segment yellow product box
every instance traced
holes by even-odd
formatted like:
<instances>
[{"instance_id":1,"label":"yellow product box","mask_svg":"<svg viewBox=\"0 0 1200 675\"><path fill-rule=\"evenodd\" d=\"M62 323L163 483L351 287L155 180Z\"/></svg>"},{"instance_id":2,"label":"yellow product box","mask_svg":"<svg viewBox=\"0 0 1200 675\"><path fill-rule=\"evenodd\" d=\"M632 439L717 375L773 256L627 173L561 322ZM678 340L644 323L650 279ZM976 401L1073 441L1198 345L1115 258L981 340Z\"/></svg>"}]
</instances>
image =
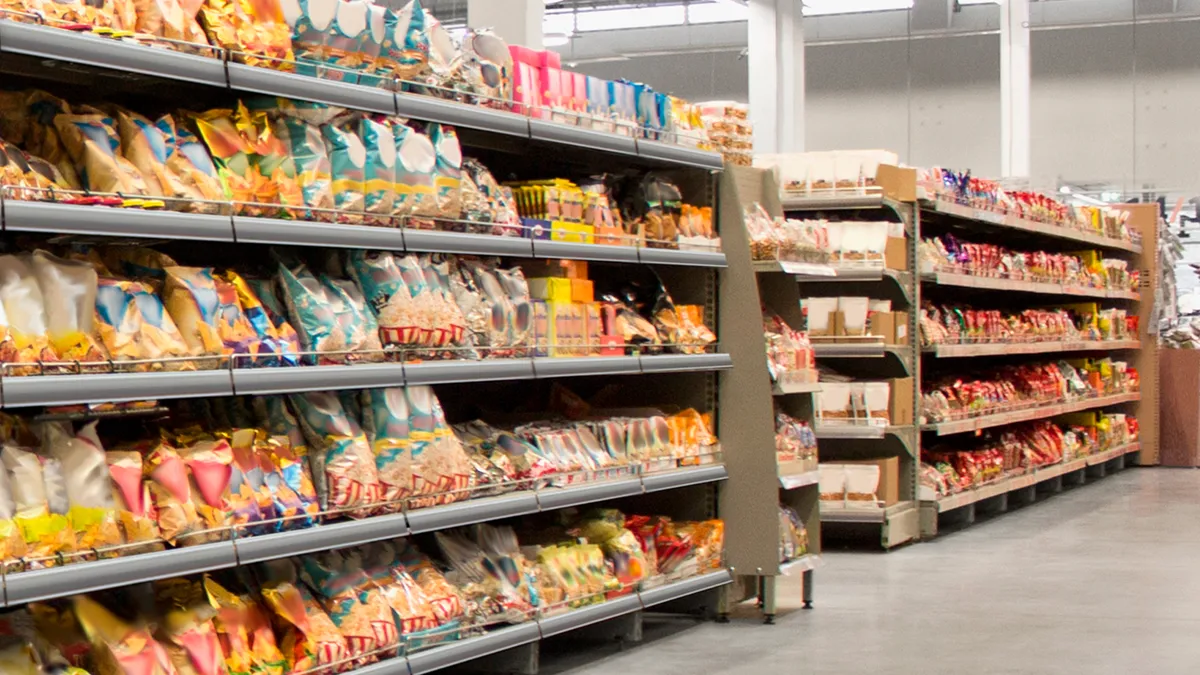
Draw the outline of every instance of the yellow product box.
<instances>
[{"instance_id":1,"label":"yellow product box","mask_svg":"<svg viewBox=\"0 0 1200 675\"><path fill-rule=\"evenodd\" d=\"M585 304L594 302L594 284L591 280L585 279L571 279L571 301Z\"/></svg>"},{"instance_id":2,"label":"yellow product box","mask_svg":"<svg viewBox=\"0 0 1200 675\"><path fill-rule=\"evenodd\" d=\"M570 303L572 298L572 280L567 278L551 277L527 279L531 298L552 303Z\"/></svg>"},{"instance_id":3,"label":"yellow product box","mask_svg":"<svg viewBox=\"0 0 1200 675\"><path fill-rule=\"evenodd\" d=\"M585 353L590 356L599 356L601 352L601 336L603 332L603 322L601 316L600 303L590 302L583 306L585 317Z\"/></svg>"},{"instance_id":4,"label":"yellow product box","mask_svg":"<svg viewBox=\"0 0 1200 675\"><path fill-rule=\"evenodd\" d=\"M595 243L595 230L594 226L578 223L557 220L552 223L551 240L563 242L591 244Z\"/></svg>"}]
</instances>

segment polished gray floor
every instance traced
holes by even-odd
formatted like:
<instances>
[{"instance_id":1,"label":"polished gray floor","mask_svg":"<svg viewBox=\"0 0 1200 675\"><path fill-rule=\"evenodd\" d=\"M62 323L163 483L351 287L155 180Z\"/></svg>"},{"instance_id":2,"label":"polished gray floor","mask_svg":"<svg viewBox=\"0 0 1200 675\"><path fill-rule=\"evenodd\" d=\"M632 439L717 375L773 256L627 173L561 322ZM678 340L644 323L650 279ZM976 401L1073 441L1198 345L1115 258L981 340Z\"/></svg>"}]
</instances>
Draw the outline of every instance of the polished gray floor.
<instances>
[{"instance_id":1,"label":"polished gray floor","mask_svg":"<svg viewBox=\"0 0 1200 675\"><path fill-rule=\"evenodd\" d=\"M827 553L825 567L817 571L815 610L782 609L776 626L764 626L747 617L727 625L674 623L647 628L647 643L564 672L574 675L621 673L644 675L766 675L870 673L874 675L949 675L1019 673L1142 674L1200 673L1200 470L1135 468L949 535L888 553ZM799 590L794 579L784 589L782 607L797 607Z\"/></svg>"}]
</instances>

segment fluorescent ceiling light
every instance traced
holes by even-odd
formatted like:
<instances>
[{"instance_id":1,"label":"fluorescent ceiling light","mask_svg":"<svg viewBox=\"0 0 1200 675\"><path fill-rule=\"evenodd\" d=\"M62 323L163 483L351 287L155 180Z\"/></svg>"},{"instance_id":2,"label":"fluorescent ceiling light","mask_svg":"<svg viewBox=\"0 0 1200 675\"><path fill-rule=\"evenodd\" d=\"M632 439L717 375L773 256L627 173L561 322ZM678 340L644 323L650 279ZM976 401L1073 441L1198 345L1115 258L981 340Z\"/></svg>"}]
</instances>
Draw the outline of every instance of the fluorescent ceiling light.
<instances>
[{"instance_id":1,"label":"fluorescent ceiling light","mask_svg":"<svg viewBox=\"0 0 1200 675\"><path fill-rule=\"evenodd\" d=\"M748 21L748 9L746 5L734 0L714 0L709 2L699 2L688 5L688 22L692 24L699 24Z\"/></svg>"},{"instance_id":2,"label":"fluorescent ceiling light","mask_svg":"<svg viewBox=\"0 0 1200 675\"><path fill-rule=\"evenodd\" d=\"M570 43L571 36L566 33L546 33L543 37L543 43L545 47L551 47L564 46Z\"/></svg>"},{"instance_id":3,"label":"fluorescent ceiling light","mask_svg":"<svg viewBox=\"0 0 1200 675\"><path fill-rule=\"evenodd\" d=\"M681 25L685 22L686 14L685 5L679 4L585 11L578 13L576 31L584 32Z\"/></svg>"},{"instance_id":4,"label":"fluorescent ceiling light","mask_svg":"<svg viewBox=\"0 0 1200 675\"><path fill-rule=\"evenodd\" d=\"M915 0L803 0L803 14L807 16L813 16L870 12L896 10L910 10L913 6Z\"/></svg>"}]
</instances>

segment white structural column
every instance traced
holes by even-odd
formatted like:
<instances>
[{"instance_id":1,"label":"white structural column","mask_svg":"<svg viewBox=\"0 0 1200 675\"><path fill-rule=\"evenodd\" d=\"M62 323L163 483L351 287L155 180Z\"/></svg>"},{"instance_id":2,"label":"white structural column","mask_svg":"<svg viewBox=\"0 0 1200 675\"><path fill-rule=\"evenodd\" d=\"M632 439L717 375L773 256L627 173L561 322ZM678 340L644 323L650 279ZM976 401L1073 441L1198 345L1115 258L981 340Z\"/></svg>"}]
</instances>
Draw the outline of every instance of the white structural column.
<instances>
[{"instance_id":1,"label":"white structural column","mask_svg":"<svg viewBox=\"0 0 1200 675\"><path fill-rule=\"evenodd\" d=\"M754 128L754 150L756 154L766 154L800 152L804 151L805 79L805 50L800 0L749 0L748 42L749 48L749 97L751 121Z\"/></svg>"},{"instance_id":2,"label":"white structural column","mask_svg":"<svg viewBox=\"0 0 1200 675\"><path fill-rule=\"evenodd\" d=\"M544 49L543 24L545 4L543 0L468 0L468 26L475 28L490 28L509 44L526 46L538 50Z\"/></svg>"},{"instance_id":3,"label":"white structural column","mask_svg":"<svg viewBox=\"0 0 1200 675\"><path fill-rule=\"evenodd\" d=\"M1031 114L1030 103L1031 69L1029 17L1029 0L1002 0L1001 5L1001 114L1002 172L1005 177L1029 177L1031 173Z\"/></svg>"}]
</instances>

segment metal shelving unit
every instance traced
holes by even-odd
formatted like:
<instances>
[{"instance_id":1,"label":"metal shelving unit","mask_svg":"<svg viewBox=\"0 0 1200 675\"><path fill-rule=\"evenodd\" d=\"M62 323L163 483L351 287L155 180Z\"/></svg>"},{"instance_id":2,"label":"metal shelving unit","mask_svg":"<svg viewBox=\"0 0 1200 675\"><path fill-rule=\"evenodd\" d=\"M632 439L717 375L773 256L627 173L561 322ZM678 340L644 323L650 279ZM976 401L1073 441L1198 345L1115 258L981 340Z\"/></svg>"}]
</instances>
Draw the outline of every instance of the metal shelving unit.
<instances>
[{"instance_id":1,"label":"metal shelving unit","mask_svg":"<svg viewBox=\"0 0 1200 675\"><path fill-rule=\"evenodd\" d=\"M1158 364L1154 337L1149 334L1155 280L1158 217L1156 204L1119 206L1130 211L1129 224L1140 237L1140 243L1118 240L1100 235L982 210L942 200L921 199L920 210L931 218L979 229L980 234L1002 235L1008 230L1022 235L1104 249L1107 255L1130 259L1130 268L1141 270L1142 280L1140 291L1079 287L1028 280L1015 280L945 272L923 273L921 280L926 287L948 287L981 291L979 305L1002 297L1005 292L1027 293L1031 303L1076 302L1081 298L1107 301L1104 306L1129 306L1141 318L1138 340L951 344L928 346L921 353L932 365L953 358L944 366L958 372L971 367L964 359L1030 355L1051 360L1069 355L1079 357L1112 354L1136 366L1142 378L1139 392L1113 394L923 425L920 430L930 437L948 437L1081 411L1119 408L1136 416L1141 430L1138 442L1009 477L954 494L939 497L926 495L920 502L922 537L936 536L940 523L969 524L975 522L976 512L1000 513L1012 505L1034 502L1039 495L1061 492L1064 482L1078 484L1090 477L1102 477L1108 471L1123 468L1128 461L1154 465L1158 456Z\"/></svg>"},{"instance_id":2,"label":"metal shelving unit","mask_svg":"<svg viewBox=\"0 0 1200 675\"><path fill-rule=\"evenodd\" d=\"M668 172L692 203L714 204L723 230L740 230L740 213L731 221L715 201L723 163L719 153L537 119L524 115L423 96L246 66L222 49L200 56L36 25L0 20L0 69L38 79L87 78L90 72L132 89L181 88L203 102L261 93L452 125L462 130L462 145L511 158L514 171L552 170L520 162L546 149L565 165L631 166ZM220 397L401 386L497 382L513 387L546 378L641 376L631 400L656 399L716 412L719 436L730 439L725 457L737 457L746 450L721 400L736 400L737 389L727 389L736 351L716 353L461 361L417 361L406 354L389 363L283 368L239 368L231 364L205 371L24 376L0 376L3 408L163 399ZM9 560L0 579L4 607L27 603L479 523L622 499L650 499L663 512L713 518L719 490L732 471L720 462L657 472L634 472L622 478L520 492L258 536L232 531L225 540L201 545L24 571ZM680 302L704 305L709 323L724 333L739 311L756 324L760 321L757 304L726 303L718 278L727 264L725 252L579 244L520 237L499 237L443 231L360 226L234 216L232 205L223 205L218 216L20 201L2 198L0 224L6 232L142 240L150 246L162 241L452 253L532 259L568 259L654 266ZM637 589L628 595L359 668L357 674L419 675L536 642L544 638L651 609L729 585L733 574L726 569ZM739 556L737 536L729 537L728 559Z\"/></svg>"},{"instance_id":3,"label":"metal shelving unit","mask_svg":"<svg viewBox=\"0 0 1200 675\"><path fill-rule=\"evenodd\" d=\"M803 195L782 195L779 199L783 212L811 217L821 211L837 211L838 220L852 220L856 212L879 221L890 216L902 223L908 245L909 269L890 269L883 267L834 267L832 277L800 273L795 276L803 295L852 295L891 298L895 309L908 311L908 345L890 345L879 342L852 342L816 343L814 348L819 362L860 376L912 378L914 400L919 402L918 312L921 288L910 270L917 259L920 227L918 210L903 186L882 177L878 187L821 191ZM919 537L916 496L918 468L918 427L911 423L889 426L825 424L814 428L821 443L821 461L841 459L848 460L893 456L900 458L900 502L885 508L845 509L829 502L821 503L821 526L834 535L846 528L879 527L879 541L886 550ZM897 171L900 180L916 178L903 170Z\"/></svg>"}]
</instances>

